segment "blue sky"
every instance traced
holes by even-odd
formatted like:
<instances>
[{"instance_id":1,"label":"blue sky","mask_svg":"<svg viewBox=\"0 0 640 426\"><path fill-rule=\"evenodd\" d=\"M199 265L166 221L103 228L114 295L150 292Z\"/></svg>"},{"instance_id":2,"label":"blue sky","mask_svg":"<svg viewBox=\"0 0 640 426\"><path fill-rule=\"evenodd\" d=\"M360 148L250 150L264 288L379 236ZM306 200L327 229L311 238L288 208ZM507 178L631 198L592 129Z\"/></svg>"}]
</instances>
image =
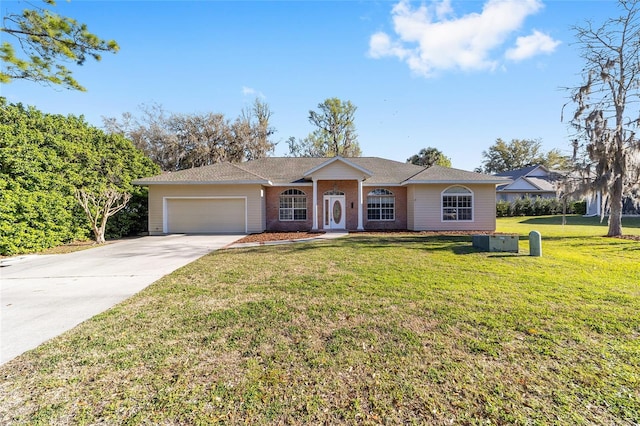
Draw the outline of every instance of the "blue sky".
<instances>
[{"instance_id":1,"label":"blue sky","mask_svg":"<svg viewBox=\"0 0 640 426\"><path fill-rule=\"evenodd\" d=\"M88 61L83 67L70 66L76 78L89 91L77 92L23 81L1 86L1 94L12 102L33 105L46 112L82 115L91 123L101 127L103 117L118 117L125 112L139 113L139 105L159 103L168 111L179 113L221 112L232 120L258 97L270 106L277 145L275 155L286 155L289 136L303 138L313 130L307 114L326 98L337 97L357 105L355 123L363 155L403 161L425 147L434 146L451 158L453 167L472 170L482 163L482 153L498 139L540 139L545 150L557 148L568 153L571 130L561 120L561 109L570 94L562 88L580 84L582 64L571 27L591 20L596 23L619 14L615 1L566 1L514 0L414 2L402 1L70 1L59 1L54 11L87 24L90 31L119 43L120 53L104 55L102 62ZM4 0L0 6L3 14L27 7L29 3Z\"/></svg>"}]
</instances>

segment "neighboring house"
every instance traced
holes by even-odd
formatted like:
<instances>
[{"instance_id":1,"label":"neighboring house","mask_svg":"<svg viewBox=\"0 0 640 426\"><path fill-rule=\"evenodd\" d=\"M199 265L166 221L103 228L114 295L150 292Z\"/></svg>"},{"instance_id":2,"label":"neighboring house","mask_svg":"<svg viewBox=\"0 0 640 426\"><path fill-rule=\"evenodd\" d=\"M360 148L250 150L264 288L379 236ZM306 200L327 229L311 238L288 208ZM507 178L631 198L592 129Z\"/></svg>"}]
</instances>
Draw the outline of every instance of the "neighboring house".
<instances>
[{"instance_id":1,"label":"neighboring house","mask_svg":"<svg viewBox=\"0 0 640 426\"><path fill-rule=\"evenodd\" d=\"M510 180L508 184L499 185L496 189L496 201L505 201L512 202L519 199L528 198L557 198L554 182L560 178L560 174L549 170L544 166L538 165L528 167L504 172L496 174L494 176Z\"/></svg>"},{"instance_id":2,"label":"neighboring house","mask_svg":"<svg viewBox=\"0 0 640 426\"><path fill-rule=\"evenodd\" d=\"M133 183L149 187L149 231L151 235L171 233L257 233L265 231L349 230L439 230L494 231L496 226L495 203L495 186L508 182L503 178L438 166L428 168L375 157L342 158L308 158L270 157L237 164L223 163L163 174L138 180Z\"/></svg>"},{"instance_id":3,"label":"neighboring house","mask_svg":"<svg viewBox=\"0 0 640 426\"><path fill-rule=\"evenodd\" d=\"M601 216L602 208L602 195L600 191L591 196L586 198L586 212L585 216ZM640 206L634 200L633 196L627 196L623 198L622 214L626 216L633 216L640 215ZM607 213L608 215L608 210L605 210Z\"/></svg>"},{"instance_id":4,"label":"neighboring house","mask_svg":"<svg viewBox=\"0 0 640 426\"><path fill-rule=\"evenodd\" d=\"M528 167L504 172L496 174L493 176L509 179L512 181L506 184L500 185L496 188L496 202L503 201L512 202L519 199L540 197L541 198L557 198L556 184L564 177L563 173L556 170L550 170L541 164ZM586 206L586 212L585 216L591 216L600 215L601 201L601 194L599 193L585 198Z\"/></svg>"}]
</instances>

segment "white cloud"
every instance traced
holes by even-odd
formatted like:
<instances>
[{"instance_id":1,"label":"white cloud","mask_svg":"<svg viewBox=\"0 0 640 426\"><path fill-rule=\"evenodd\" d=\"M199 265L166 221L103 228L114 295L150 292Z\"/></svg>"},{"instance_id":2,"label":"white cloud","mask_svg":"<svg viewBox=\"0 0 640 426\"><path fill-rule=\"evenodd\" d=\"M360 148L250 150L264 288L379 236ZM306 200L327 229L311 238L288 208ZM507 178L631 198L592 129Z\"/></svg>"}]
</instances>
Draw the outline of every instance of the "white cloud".
<instances>
[{"instance_id":1,"label":"white cloud","mask_svg":"<svg viewBox=\"0 0 640 426\"><path fill-rule=\"evenodd\" d=\"M399 43L393 43L388 35L382 32L379 32L371 36L369 54L374 58L380 58L386 56L396 56L403 60L410 52L404 49L403 49Z\"/></svg>"},{"instance_id":2,"label":"white cloud","mask_svg":"<svg viewBox=\"0 0 640 426\"><path fill-rule=\"evenodd\" d=\"M243 85L242 90L242 94L245 96L253 96L265 99L267 97L261 92L249 87Z\"/></svg>"},{"instance_id":3,"label":"white cloud","mask_svg":"<svg viewBox=\"0 0 640 426\"><path fill-rule=\"evenodd\" d=\"M414 8L407 0L401 0L392 10L395 38L381 31L370 36L369 55L374 58L395 57L407 63L412 71L424 76L429 77L439 71L452 69L467 70L478 70L495 69L498 65L498 60L491 55L504 45L522 25L527 17L539 11L543 6L541 0L487 0L480 13L470 13L460 17L455 17L449 0L437 1ZM541 44L537 53L544 51L541 46L549 46Z\"/></svg>"},{"instance_id":4,"label":"white cloud","mask_svg":"<svg viewBox=\"0 0 640 426\"><path fill-rule=\"evenodd\" d=\"M449 0L442 0L441 2L436 4L435 8L438 19L444 19L449 15L453 14L453 9L451 5L451 1Z\"/></svg>"},{"instance_id":5,"label":"white cloud","mask_svg":"<svg viewBox=\"0 0 640 426\"><path fill-rule=\"evenodd\" d=\"M531 35L517 38L516 43L516 47L508 50L505 54L506 58L511 60L518 61L526 59L542 53L548 54L554 52L560 42L555 40L548 35L536 30Z\"/></svg>"}]
</instances>

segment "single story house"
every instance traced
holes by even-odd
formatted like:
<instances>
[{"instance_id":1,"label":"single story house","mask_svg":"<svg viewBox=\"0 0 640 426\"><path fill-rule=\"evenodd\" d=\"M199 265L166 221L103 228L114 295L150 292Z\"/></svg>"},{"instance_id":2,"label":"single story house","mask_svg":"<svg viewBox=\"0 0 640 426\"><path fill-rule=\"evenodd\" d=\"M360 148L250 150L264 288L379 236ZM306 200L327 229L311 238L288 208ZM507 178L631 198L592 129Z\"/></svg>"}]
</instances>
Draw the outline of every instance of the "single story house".
<instances>
[{"instance_id":1,"label":"single story house","mask_svg":"<svg viewBox=\"0 0 640 426\"><path fill-rule=\"evenodd\" d=\"M541 198L557 198L555 182L562 177L560 173L548 169L542 165L535 165L524 168L501 172L493 176L508 179L510 182L498 186L496 190L496 201L505 201L512 202L519 199L540 197Z\"/></svg>"},{"instance_id":2,"label":"single story house","mask_svg":"<svg viewBox=\"0 0 640 426\"><path fill-rule=\"evenodd\" d=\"M506 183L504 178L438 166L425 167L374 157L343 158L338 156L330 158L269 157L241 163L222 163L162 174L136 180L134 184L149 187L149 234L154 235L173 233L258 233L266 231L351 230L415 230L494 231L496 226L495 193L497 185Z\"/></svg>"}]
</instances>

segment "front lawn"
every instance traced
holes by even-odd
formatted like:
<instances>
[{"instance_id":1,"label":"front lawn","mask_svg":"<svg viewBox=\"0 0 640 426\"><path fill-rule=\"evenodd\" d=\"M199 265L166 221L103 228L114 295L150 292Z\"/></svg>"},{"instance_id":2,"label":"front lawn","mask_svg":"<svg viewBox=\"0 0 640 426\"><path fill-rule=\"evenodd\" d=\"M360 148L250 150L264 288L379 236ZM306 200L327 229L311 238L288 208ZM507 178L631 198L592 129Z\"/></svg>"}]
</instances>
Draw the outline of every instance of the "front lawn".
<instances>
[{"instance_id":1,"label":"front lawn","mask_svg":"<svg viewBox=\"0 0 640 426\"><path fill-rule=\"evenodd\" d=\"M472 248L469 236L393 235L356 235L334 240L218 251L174 272L127 301L0 368L0 423L27 424L339 424L583 424L634 425L640 418L640 241L605 238L606 224L593 223L561 225L548 218L500 218L498 231L521 234L521 254L481 253ZM535 228L543 235L543 258L529 257L526 235ZM626 232L640 234L639 220L622 226Z\"/></svg>"}]
</instances>

